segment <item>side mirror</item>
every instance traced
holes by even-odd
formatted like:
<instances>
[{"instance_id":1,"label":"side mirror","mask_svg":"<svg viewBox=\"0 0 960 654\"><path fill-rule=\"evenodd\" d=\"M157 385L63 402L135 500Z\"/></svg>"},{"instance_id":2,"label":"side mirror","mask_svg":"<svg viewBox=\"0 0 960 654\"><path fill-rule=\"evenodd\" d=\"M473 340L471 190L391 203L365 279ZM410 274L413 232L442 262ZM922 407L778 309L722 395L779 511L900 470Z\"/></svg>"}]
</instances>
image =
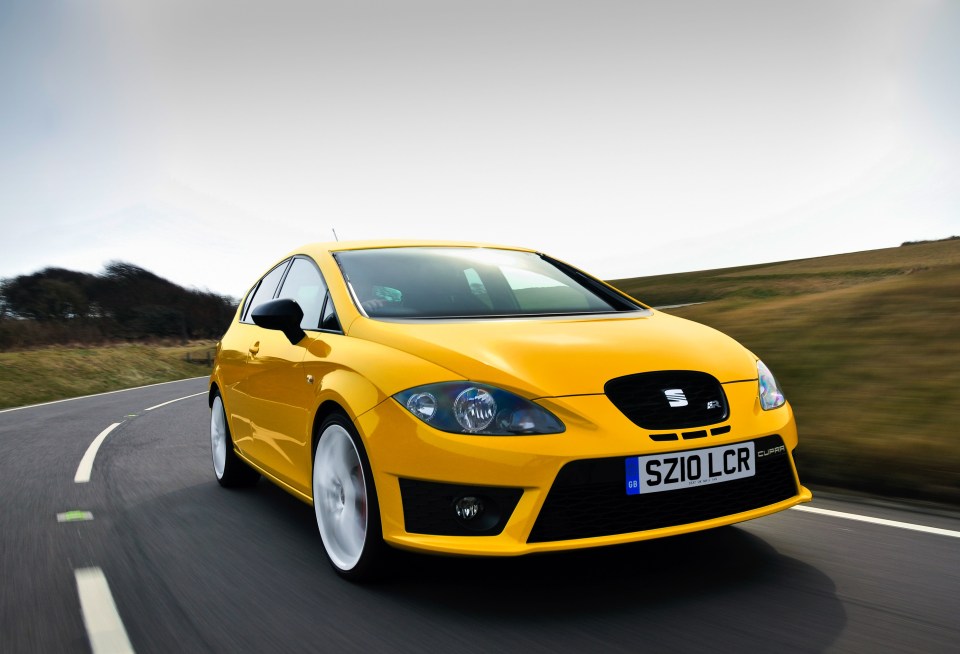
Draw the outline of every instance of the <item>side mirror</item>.
<instances>
[{"instance_id":1,"label":"side mirror","mask_svg":"<svg viewBox=\"0 0 960 654\"><path fill-rule=\"evenodd\" d=\"M277 299L260 304L254 309L251 316L255 324L266 329L282 331L291 343L295 345L301 341L306 335L300 326L303 319L303 312L301 308L293 299Z\"/></svg>"}]
</instances>

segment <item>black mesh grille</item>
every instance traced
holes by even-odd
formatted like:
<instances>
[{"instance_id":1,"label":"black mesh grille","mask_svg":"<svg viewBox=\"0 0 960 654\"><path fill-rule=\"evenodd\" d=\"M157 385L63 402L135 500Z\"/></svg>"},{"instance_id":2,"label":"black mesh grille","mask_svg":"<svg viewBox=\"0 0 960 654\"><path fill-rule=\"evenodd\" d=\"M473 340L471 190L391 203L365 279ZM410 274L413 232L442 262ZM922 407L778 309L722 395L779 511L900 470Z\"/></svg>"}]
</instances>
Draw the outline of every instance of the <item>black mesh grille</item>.
<instances>
[{"instance_id":1,"label":"black mesh grille","mask_svg":"<svg viewBox=\"0 0 960 654\"><path fill-rule=\"evenodd\" d=\"M693 523L767 506L795 496L798 492L789 455L785 448L775 454L770 451L783 446L782 438L776 435L755 440L755 449L757 453L756 474L751 477L687 489L639 495L627 495L625 487L625 457L583 460L568 463L559 471L527 542L540 542L584 538L641 531Z\"/></svg>"},{"instance_id":2,"label":"black mesh grille","mask_svg":"<svg viewBox=\"0 0 960 654\"><path fill-rule=\"evenodd\" d=\"M400 478L400 486L403 506L405 530L409 533L440 535L468 535L472 536L495 535L501 533L514 510L522 494L522 489L514 488L462 485L422 481ZM485 509L484 514L469 522L463 522L457 518L454 506L455 500L465 496L479 497L483 501Z\"/></svg>"},{"instance_id":3,"label":"black mesh grille","mask_svg":"<svg viewBox=\"0 0 960 654\"><path fill-rule=\"evenodd\" d=\"M653 430L683 429L714 424L725 420L728 416L727 401L721 384L712 376L706 373L694 371L658 371L625 376L610 380L605 384L604 391L613 404L633 422L644 429Z\"/></svg>"}]
</instances>

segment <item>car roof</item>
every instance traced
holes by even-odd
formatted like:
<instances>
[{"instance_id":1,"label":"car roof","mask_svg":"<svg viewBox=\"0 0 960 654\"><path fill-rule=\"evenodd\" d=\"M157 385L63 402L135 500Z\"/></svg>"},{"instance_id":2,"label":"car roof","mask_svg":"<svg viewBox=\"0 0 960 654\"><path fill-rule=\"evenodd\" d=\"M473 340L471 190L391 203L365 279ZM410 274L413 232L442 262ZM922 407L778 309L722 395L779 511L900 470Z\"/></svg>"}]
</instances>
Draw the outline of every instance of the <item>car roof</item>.
<instances>
[{"instance_id":1,"label":"car roof","mask_svg":"<svg viewBox=\"0 0 960 654\"><path fill-rule=\"evenodd\" d=\"M299 254L306 254L317 255L321 253L333 253L343 251L390 248L441 247L472 248L488 248L529 252L537 252L529 248L486 243L458 241L436 240L378 239L376 240L365 240L330 242L319 242L306 245L292 252L288 256Z\"/></svg>"}]
</instances>

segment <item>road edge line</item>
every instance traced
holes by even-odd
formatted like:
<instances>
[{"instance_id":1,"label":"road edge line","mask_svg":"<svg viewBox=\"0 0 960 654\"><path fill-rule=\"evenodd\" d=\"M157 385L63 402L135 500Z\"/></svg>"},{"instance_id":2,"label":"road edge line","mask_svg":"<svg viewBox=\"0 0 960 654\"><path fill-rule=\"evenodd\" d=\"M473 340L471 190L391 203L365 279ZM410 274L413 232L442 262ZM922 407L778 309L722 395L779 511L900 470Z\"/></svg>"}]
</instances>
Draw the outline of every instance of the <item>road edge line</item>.
<instances>
[{"instance_id":1,"label":"road edge line","mask_svg":"<svg viewBox=\"0 0 960 654\"><path fill-rule=\"evenodd\" d=\"M956 531L922 525L860 515L806 506L793 506L792 510L806 512L838 518L909 530L950 537L960 538L960 531Z\"/></svg>"},{"instance_id":2,"label":"road edge line","mask_svg":"<svg viewBox=\"0 0 960 654\"><path fill-rule=\"evenodd\" d=\"M0 409L0 414L16 411L41 407L67 402L97 397L158 386L200 379L210 379L205 375L196 377L157 383L105 392L61 399L43 403Z\"/></svg>"}]
</instances>

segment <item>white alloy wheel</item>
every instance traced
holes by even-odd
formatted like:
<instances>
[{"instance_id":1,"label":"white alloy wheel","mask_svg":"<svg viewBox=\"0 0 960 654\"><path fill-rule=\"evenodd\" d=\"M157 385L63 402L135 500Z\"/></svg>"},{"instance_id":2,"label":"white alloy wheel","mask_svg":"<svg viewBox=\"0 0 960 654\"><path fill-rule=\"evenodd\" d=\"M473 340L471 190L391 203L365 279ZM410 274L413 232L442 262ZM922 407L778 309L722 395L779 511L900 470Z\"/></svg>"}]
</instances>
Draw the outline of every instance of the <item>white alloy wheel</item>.
<instances>
[{"instance_id":1,"label":"white alloy wheel","mask_svg":"<svg viewBox=\"0 0 960 654\"><path fill-rule=\"evenodd\" d=\"M213 467L218 483L223 487L234 488L249 487L257 483L260 475L237 456L233 448L234 447L221 396L216 391L211 404L210 431L210 438Z\"/></svg>"},{"instance_id":2,"label":"white alloy wheel","mask_svg":"<svg viewBox=\"0 0 960 654\"><path fill-rule=\"evenodd\" d=\"M214 399L211 409L210 433L214 471L218 480L223 479L227 453L227 432L225 416L222 401L218 394Z\"/></svg>"},{"instance_id":3,"label":"white alloy wheel","mask_svg":"<svg viewBox=\"0 0 960 654\"><path fill-rule=\"evenodd\" d=\"M367 545L368 532L369 502L364 470L359 453L352 437L342 425L333 422L328 424L320 436L315 455L313 474L313 491L314 505L319 529L325 549L331 561L338 570L348 573L358 565Z\"/></svg>"}]
</instances>

